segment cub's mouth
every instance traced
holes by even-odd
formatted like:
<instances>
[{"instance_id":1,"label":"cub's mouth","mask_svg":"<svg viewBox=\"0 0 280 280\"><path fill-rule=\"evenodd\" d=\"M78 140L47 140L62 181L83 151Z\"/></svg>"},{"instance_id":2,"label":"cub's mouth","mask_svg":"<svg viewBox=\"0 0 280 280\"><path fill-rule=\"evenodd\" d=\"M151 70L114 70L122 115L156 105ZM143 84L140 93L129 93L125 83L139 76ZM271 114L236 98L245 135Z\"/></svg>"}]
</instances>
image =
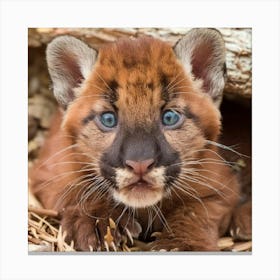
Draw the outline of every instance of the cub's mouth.
<instances>
[{"instance_id":1,"label":"cub's mouth","mask_svg":"<svg viewBox=\"0 0 280 280\"><path fill-rule=\"evenodd\" d=\"M142 208L151 206L157 203L163 198L164 194L164 168L162 167L152 169L149 173L148 173L143 176L136 175L128 170L124 169L116 169L116 177L117 187L113 191L113 196L116 201L121 202L128 206L136 208Z\"/></svg>"},{"instance_id":2,"label":"cub's mouth","mask_svg":"<svg viewBox=\"0 0 280 280\"><path fill-rule=\"evenodd\" d=\"M169 110L164 110L162 117L164 119L157 119L153 122L142 123L133 125L133 127L125 126L120 122L115 131L115 137L110 147L104 151L100 158L100 174L106 179L112 182L111 192L115 200L129 207L140 208L148 207L154 205L163 199L164 196L170 195L171 182L175 180L180 171L180 160L179 153L170 145L165 136L163 130L163 125L165 129L178 128L168 123L169 118L178 125L185 119L183 115Z\"/></svg>"},{"instance_id":3,"label":"cub's mouth","mask_svg":"<svg viewBox=\"0 0 280 280\"><path fill-rule=\"evenodd\" d=\"M141 179L136 182L131 184L126 187L124 187L132 191L134 190L141 191L146 189L150 190L149 189L153 187L151 184L146 181L142 179Z\"/></svg>"}]
</instances>

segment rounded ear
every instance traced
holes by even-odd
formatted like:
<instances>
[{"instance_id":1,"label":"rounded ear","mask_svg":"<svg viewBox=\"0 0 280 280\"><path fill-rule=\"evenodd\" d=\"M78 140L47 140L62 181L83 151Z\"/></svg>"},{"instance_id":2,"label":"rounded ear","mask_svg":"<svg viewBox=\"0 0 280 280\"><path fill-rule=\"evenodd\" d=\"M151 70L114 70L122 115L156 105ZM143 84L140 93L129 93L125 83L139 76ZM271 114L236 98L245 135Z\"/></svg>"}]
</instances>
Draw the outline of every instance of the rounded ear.
<instances>
[{"instance_id":1,"label":"rounded ear","mask_svg":"<svg viewBox=\"0 0 280 280\"><path fill-rule=\"evenodd\" d=\"M183 64L187 72L191 74L196 79L202 80L202 85L205 92L210 95L216 106L219 107L222 100L224 86L225 84L226 71L225 56L225 45L221 34L218 30L203 28L196 28L189 31L182 39L178 41L174 48L175 53Z\"/></svg>"},{"instance_id":2,"label":"rounded ear","mask_svg":"<svg viewBox=\"0 0 280 280\"><path fill-rule=\"evenodd\" d=\"M64 109L67 107L68 103L74 100L75 96L75 88L79 87L83 80L85 80L91 72L97 57L97 51L91 48L81 41L71 36L60 36L55 38L52 42L48 44L46 51L47 64L50 76L53 83L53 88L54 94L57 100Z\"/></svg>"}]
</instances>

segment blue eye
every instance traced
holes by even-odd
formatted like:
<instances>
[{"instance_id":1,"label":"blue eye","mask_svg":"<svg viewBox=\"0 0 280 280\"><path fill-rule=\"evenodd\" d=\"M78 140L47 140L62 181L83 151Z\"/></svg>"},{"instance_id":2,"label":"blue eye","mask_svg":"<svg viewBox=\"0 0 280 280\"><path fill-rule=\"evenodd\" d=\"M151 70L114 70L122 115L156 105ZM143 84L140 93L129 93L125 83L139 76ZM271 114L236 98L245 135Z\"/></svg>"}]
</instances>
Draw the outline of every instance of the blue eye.
<instances>
[{"instance_id":1,"label":"blue eye","mask_svg":"<svg viewBox=\"0 0 280 280\"><path fill-rule=\"evenodd\" d=\"M164 112L162 116L162 121L163 125L168 126L173 126L177 124L180 120L181 118L180 114L175 111L168 110Z\"/></svg>"},{"instance_id":2,"label":"blue eye","mask_svg":"<svg viewBox=\"0 0 280 280\"><path fill-rule=\"evenodd\" d=\"M112 128L116 126L117 124L117 118L115 114L116 113L110 112L105 112L107 113L103 113L100 117L100 121L103 126L107 128Z\"/></svg>"}]
</instances>

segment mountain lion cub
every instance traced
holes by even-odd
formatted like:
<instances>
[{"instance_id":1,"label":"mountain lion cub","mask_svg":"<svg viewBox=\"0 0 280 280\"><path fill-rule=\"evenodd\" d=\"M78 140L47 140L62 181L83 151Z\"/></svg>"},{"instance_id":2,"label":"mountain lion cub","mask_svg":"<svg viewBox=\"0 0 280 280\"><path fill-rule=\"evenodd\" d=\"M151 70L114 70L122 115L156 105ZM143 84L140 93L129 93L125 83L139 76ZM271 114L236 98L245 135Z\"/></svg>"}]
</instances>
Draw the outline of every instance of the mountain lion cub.
<instances>
[{"instance_id":1,"label":"mountain lion cub","mask_svg":"<svg viewBox=\"0 0 280 280\"><path fill-rule=\"evenodd\" d=\"M225 82L225 47L221 34L213 29L192 29L172 48L168 43L146 36L121 39L103 46L97 51L76 38L69 36L58 36L47 46L47 62L55 96L61 108L54 118L50 131L37 162L31 173L31 189L45 207L60 211L62 230L67 232L67 242L74 241L74 248L81 251L115 249L121 244L123 236L149 241L150 250L218 251L217 239L228 230L234 209L240 198L239 184L229 165L219 154L219 137L221 126L219 107ZM109 226L112 232L113 244L107 244L104 239ZM150 235L156 231L162 232L156 238Z\"/></svg>"}]
</instances>

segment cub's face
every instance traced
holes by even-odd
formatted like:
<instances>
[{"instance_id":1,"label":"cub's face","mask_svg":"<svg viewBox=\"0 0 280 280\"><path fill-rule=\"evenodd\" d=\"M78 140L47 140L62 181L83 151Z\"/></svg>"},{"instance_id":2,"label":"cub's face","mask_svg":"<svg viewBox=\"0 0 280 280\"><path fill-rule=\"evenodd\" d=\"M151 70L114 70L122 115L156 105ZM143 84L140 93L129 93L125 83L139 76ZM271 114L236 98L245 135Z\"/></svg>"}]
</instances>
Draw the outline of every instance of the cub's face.
<instances>
[{"instance_id":1,"label":"cub's face","mask_svg":"<svg viewBox=\"0 0 280 280\"><path fill-rule=\"evenodd\" d=\"M144 37L136 40L123 40L100 49L94 66L81 85L73 91L75 96L67 105L62 129L71 136L76 145L78 151L92 167L91 172L96 176L105 180L108 191L115 201L119 202L132 207L147 207L155 204L171 194L176 185L184 178L184 170L191 166L194 159L199 157L206 145L206 140L215 140L218 135L220 127L219 112L209 96L202 89L202 82L195 81L192 74L188 73L175 54L173 49L167 44L151 38Z\"/></svg>"}]
</instances>

